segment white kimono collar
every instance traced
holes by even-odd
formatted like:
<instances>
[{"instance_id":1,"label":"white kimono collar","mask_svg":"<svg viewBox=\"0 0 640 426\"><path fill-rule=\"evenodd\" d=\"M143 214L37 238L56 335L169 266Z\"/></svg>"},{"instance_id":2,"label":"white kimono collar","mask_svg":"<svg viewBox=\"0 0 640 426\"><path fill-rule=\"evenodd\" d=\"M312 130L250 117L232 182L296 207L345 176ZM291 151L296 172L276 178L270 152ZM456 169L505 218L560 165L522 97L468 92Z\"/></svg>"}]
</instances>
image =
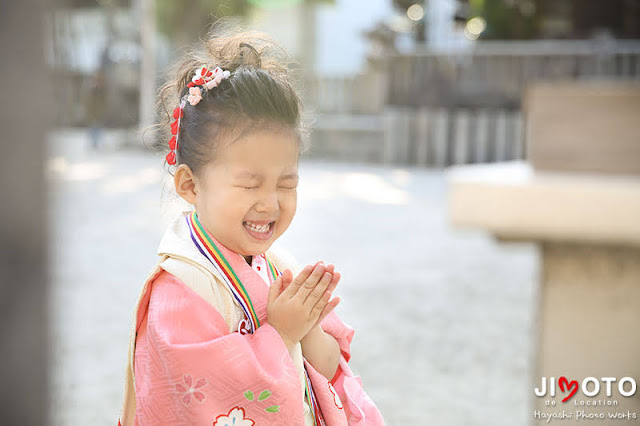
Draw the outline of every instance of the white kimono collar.
<instances>
[{"instance_id":1,"label":"white kimono collar","mask_svg":"<svg viewBox=\"0 0 640 426\"><path fill-rule=\"evenodd\" d=\"M158 256L167 255L179 258L185 258L196 263L211 272L215 276L219 276L219 272L215 269L211 263L198 249L191 239L191 235L185 217L193 211L191 210L183 210L168 226L160 241L157 252Z\"/></svg>"},{"instance_id":2,"label":"white kimono collar","mask_svg":"<svg viewBox=\"0 0 640 426\"><path fill-rule=\"evenodd\" d=\"M209 260L199 251L197 247L191 239L191 235L185 217L193 211L191 210L183 210L169 225L166 229L162 237L158 247L157 253L160 257L165 254L174 257L185 258L205 268L217 277L220 273L215 269ZM255 266L257 256L254 256L251 267ZM270 253L269 249L266 253ZM235 255L241 256L239 253Z\"/></svg>"}]
</instances>

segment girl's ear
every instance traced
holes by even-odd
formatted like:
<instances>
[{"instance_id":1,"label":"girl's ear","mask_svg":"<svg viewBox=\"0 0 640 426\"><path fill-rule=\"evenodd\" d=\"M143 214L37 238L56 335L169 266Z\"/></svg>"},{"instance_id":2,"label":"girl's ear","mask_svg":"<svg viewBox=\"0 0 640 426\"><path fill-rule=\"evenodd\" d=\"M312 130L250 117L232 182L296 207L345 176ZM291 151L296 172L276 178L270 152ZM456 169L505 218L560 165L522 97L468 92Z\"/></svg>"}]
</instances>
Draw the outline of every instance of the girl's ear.
<instances>
[{"instance_id":1,"label":"girl's ear","mask_svg":"<svg viewBox=\"0 0 640 426\"><path fill-rule=\"evenodd\" d=\"M195 206L196 202L196 186L195 177L189 166L185 164L180 164L174 172L174 182L176 193L189 203Z\"/></svg>"}]
</instances>

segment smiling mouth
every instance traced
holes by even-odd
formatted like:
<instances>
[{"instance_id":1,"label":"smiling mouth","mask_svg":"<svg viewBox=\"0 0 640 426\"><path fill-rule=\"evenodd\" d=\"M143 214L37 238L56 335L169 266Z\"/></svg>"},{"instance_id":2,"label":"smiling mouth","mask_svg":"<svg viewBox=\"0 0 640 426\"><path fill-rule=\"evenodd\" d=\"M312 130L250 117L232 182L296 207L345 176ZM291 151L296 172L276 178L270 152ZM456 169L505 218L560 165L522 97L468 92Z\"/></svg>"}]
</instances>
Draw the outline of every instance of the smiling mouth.
<instances>
[{"instance_id":1,"label":"smiling mouth","mask_svg":"<svg viewBox=\"0 0 640 426\"><path fill-rule=\"evenodd\" d=\"M249 221L244 221L243 224L244 227L253 234L253 233L258 234L268 235L272 232L275 222L276 221L269 222L268 224L260 225L253 223Z\"/></svg>"}]
</instances>

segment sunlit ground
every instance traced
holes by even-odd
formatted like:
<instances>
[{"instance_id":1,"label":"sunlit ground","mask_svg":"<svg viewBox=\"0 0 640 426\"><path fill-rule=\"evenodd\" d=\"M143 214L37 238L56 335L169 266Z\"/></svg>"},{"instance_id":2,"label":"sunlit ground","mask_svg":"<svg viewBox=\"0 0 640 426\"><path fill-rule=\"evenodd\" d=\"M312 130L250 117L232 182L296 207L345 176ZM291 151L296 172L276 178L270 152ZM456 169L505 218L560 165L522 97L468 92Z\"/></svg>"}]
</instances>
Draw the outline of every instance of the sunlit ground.
<instances>
[{"instance_id":1,"label":"sunlit ground","mask_svg":"<svg viewBox=\"0 0 640 426\"><path fill-rule=\"evenodd\" d=\"M447 196L445 174L435 170L305 160L300 165L299 207L292 225L276 244L289 250L301 263L321 260L334 264L343 277L336 292L342 299L336 310L339 316L355 329L350 364L390 425L529 425L532 391L533 319L536 294L537 254L532 244L499 245L483 232L454 230L448 227L446 211ZM163 155L107 145L94 153L82 132L66 131L52 137L49 154L52 296L52 358L51 425L115 425L120 411L128 337L134 303L148 271L154 265L157 246L167 223L180 208L162 167Z\"/></svg>"}]
</instances>

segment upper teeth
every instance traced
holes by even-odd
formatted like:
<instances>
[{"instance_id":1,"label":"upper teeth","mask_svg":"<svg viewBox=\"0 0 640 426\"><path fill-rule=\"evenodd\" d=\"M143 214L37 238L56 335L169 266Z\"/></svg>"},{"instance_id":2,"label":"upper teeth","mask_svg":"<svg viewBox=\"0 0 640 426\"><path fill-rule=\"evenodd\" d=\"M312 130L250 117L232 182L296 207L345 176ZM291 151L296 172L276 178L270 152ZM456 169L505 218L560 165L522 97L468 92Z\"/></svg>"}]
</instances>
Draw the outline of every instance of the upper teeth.
<instances>
[{"instance_id":1,"label":"upper teeth","mask_svg":"<svg viewBox=\"0 0 640 426\"><path fill-rule=\"evenodd\" d=\"M264 233L268 231L270 224L261 225L257 225L247 221L245 226L256 232Z\"/></svg>"}]
</instances>

